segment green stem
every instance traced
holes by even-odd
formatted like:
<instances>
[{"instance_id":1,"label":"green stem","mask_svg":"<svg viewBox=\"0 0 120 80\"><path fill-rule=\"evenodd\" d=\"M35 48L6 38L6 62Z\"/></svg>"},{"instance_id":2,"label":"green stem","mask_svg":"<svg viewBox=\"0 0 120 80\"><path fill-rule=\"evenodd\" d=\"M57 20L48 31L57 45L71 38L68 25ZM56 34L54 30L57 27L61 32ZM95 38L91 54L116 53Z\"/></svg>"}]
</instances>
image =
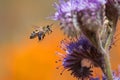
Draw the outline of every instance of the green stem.
<instances>
[{"instance_id":1,"label":"green stem","mask_svg":"<svg viewBox=\"0 0 120 80\"><path fill-rule=\"evenodd\" d=\"M113 80L112 75L111 66L109 56L108 54L104 54L105 66L105 70L104 71L106 75L108 80Z\"/></svg>"},{"instance_id":2,"label":"green stem","mask_svg":"<svg viewBox=\"0 0 120 80\"><path fill-rule=\"evenodd\" d=\"M106 53L108 52L104 50L106 49L102 48L100 50L104 57L104 67L101 69L105 69L103 71L107 78L107 80L113 80L112 75L111 65L110 62L109 53Z\"/></svg>"},{"instance_id":3,"label":"green stem","mask_svg":"<svg viewBox=\"0 0 120 80\"><path fill-rule=\"evenodd\" d=\"M109 49L108 51L109 48L112 36L112 34L110 34L106 42L105 47L102 46L102 42L103 41L99 40L100 42L99 43L100 47L99 48L101 49L99 49L104 57L104 69L103 67L104 70L103 71L107 78L107 80L113 80L111 67L109 55Z\"/></svg>"},{"instance_id":4,"label":"green stem","mask_svg":"<svg viewBox=\"0 0 120 80\"><path fill-rule=\"evenodd\" d=\"M109 80L113 80L112 75L111 65L109 55L109 46L110 46L112 41L113 33L112 29L109 27L110 33L108 37L105 45L104 48L106 52L106 54L104 54L105 66L106 67L105 70L104 70L108 79ZM107 52L108 52L108 53L107 54Z\"/></svg>"}]
</instances>

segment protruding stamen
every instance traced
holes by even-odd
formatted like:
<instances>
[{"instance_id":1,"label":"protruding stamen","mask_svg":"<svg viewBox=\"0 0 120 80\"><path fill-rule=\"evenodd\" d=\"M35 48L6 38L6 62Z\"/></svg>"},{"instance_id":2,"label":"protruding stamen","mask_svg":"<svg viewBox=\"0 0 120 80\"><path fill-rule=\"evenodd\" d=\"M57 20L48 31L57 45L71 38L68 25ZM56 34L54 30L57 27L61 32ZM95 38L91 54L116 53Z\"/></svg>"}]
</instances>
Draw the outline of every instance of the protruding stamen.
<instances>
[{"instance_id":1,"label":"protruding stamen","mask_svg":"<svg viewBox=\"0 0 120 80\"><path fill-rule=\"evenodd\" d=\"M62 75L66 69L62 69L64 70L59 74Z\"/></svg>"}]
</instances>

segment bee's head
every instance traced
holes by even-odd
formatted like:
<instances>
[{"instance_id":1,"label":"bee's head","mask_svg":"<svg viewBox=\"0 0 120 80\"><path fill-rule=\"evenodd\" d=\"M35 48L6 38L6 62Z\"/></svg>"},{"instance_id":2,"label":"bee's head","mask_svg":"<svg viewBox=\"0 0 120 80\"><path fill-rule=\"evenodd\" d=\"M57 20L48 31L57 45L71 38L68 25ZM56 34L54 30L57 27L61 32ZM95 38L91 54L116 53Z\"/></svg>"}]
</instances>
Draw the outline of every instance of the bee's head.
<instances>
[{"instance_id":1,"label":"bee's head","mask_svg":"<svg viewBox=\"0 0 120 80\"><path fill-rule=\"evenodd\" d=\"M36 30L32 32L30 36L30 39L32 39L36 38L38 30Z\"/></svg>"}]
</instances>

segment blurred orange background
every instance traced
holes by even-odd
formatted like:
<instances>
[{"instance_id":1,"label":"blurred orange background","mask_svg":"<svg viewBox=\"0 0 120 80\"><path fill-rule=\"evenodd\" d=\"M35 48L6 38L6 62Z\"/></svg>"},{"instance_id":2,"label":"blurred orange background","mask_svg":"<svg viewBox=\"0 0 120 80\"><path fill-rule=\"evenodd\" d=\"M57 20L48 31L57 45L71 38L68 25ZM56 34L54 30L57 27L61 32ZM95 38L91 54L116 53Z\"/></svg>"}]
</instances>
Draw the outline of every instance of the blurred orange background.
<instances>
[{"instance_id":1,"label":"blurred orange background","mask_svg":"<svg viewBox=\"0 0 120 80\"><path fill-rule=\"evenodd\" d=\"M58 46L60 45L60 41L64 38L63 33L59 30L57 22L54 22L47 19L46 18L51 15L54 11L52 5L55 0L18 0L20 1L14 0L0 0L0 80L77 80L71 76L69 72L65 71L61 77L60 72L64 69L56 70L57 65L58 66L62 64L59 63L57 64L54 62L60 58L55 54L56 51L60 51L59 47ZM52 23L54 23L53 33L47 36L44 40L39 42L37 39L31 40L30 41L29 36L33 29L32 30L32 25L44 26ZM113 45L113 47L110 52L111 52L110 55L112 66L113 69L117 69L117 68L120 63L120 41L118 41L114 47ZM120 24L118 24L117 33L116 33L117 35L120 31L119 26ZM120 38L120 36L116 37L119 38ZM98 71L94 72L97 73L97 72Z\"/></svg>"}]
</instances>

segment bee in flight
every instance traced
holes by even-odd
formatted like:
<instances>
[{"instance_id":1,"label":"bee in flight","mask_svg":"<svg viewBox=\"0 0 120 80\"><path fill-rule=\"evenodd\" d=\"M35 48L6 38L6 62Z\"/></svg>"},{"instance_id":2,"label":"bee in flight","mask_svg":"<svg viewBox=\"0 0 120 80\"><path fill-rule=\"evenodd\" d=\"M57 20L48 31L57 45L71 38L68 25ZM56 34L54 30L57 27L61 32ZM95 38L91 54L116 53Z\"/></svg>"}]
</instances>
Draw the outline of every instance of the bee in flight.
<instances>
[{"instance_id":1,"label":"bee in flight","mask_svg":"<svg viewBox=\"0 0 120 80\"><path fill-rule=\"evenodd\" d=\"M52 29L51 29L53 24L45 26L44 27L34 26L33 27L35 30L31 33L30 38L30 39L34 39L34 38L38 37L38 39L39 41L43 39L45 39L43 38L47 35L45 34L49 34L52 33Z\"/></svg>"}]
</instances>

